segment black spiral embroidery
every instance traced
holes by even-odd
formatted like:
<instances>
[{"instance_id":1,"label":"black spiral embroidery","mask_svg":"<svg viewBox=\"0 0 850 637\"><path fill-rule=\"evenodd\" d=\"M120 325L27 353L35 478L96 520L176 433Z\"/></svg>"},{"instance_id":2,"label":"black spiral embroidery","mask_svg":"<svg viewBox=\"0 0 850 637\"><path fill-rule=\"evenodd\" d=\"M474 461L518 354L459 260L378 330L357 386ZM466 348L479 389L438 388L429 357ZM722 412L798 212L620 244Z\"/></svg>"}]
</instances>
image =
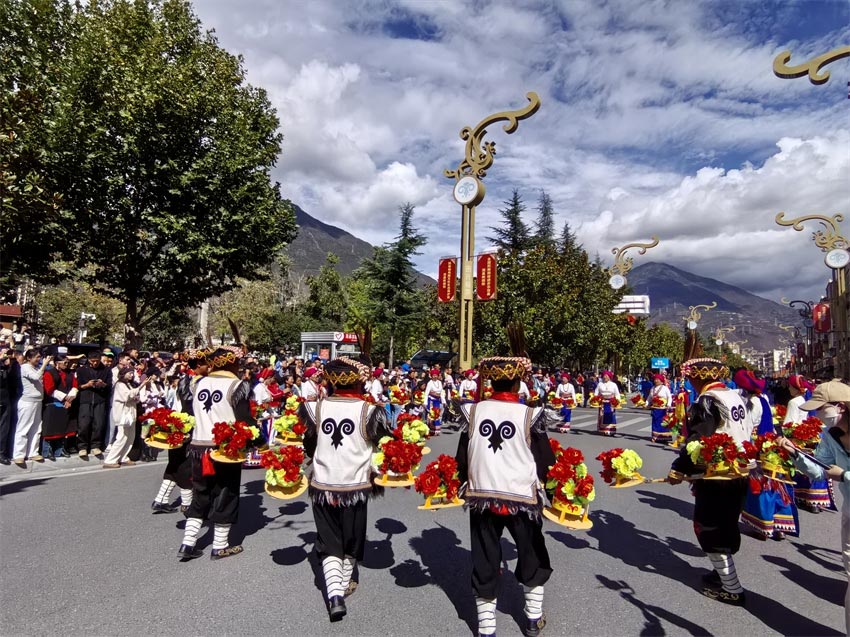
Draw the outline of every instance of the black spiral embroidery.
<instances>
[{"instance_id":1,"label":"black spiral embroidery","mask_svg":"<svg viewBox=\"0 0 850 637\"><path fill-rule=\"evenodd\" d=\"M220 390L215 390L211 392L207 389L202 389L198 394L197 399L203 403L205 412L209 412L214 404L220 402L224 396Z\"/></svg>"},{"instance_id":2,"label":"black spiral embroidery","mask_svg":"<svg viewBox=\"0 0 850 637\"><path fill-rule=\"evenodd\" d=\"M331 436L331 444L335 449L339 448L342 444L344 437L349 436L354 433L355 428L355 424L352 420L347 418L343 419L338 423L334 420L329 418L324 420L321 425L321 429L323 434Z\"/></svg>"},{"instance_id":3,"label":"black spiral embroidery","mask_svg":"<svg viewBox=\"0 0 850 637\"><path fill-rule=\"evenodd\" d=\"M502 443L513 438L516 433L516 427L511 421L503 421L497 426L489 418L481 421L479 428L481 435L489 440L489 448L493 449L494 454L502 449Z\"/></svg>"}]
</instances>

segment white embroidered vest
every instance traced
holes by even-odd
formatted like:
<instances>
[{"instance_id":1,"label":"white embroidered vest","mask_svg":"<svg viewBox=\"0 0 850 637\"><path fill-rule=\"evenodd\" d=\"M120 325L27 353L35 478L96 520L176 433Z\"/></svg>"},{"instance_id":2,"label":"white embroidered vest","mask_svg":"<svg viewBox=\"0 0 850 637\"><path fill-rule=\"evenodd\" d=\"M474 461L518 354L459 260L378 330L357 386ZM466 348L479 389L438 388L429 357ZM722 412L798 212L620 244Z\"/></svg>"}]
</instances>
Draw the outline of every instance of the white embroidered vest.
<instances>
[{"instance_id":1,"label":"white embroidered vest","mask_svg":"<svg viewBox=\"0 0 850 637\"><path fill-rule=\"evenodd\" d=\"M538 504L538 482L536 464L530 448L530 430L532 422L542 413L542 408L531 408L521 404L491 400L487 400L477 404L461 406L469 420L468 481L467 498L473 500L502 501L533 505Z\"/></svg>"},{"instance_id":2,"label":"white embroidered vest","mask_svg":"<svg viewBox=\"0 0 850 637\"><path fill-rule=\"evenodd\" d=\"M317 432L317 445L313 460L311 486L318 489L337 492L356 491L370 487L370 469L373 445L366 432L366 423L376 407L356 398L330 397L314 403L305 403L311 418L316 424Z\"/></svg>"},{"instance_id":3,"label":"white embroidered vest","mask_svg":"<svg viewBox=\"0 0 850 637\"><path fill-rule=\"evenodd\" d=\"M722 421L716 432L729 434L738 444L751 440L752 427L745 402L736 390L710 390L701 395L712 397L718 405Z\"/></svg>"},{"instance_id":4,"label":"white embroidered vest","mask_svg":"<svg viewBox=\"0 0 850 637\"><path fill-rule=\"evenodd\" d=\"M213 425L219 422L234 422L236 419L231 401L232 393L241 381L234 375L221 372L215 372L198 380L194 386L193 409L195 420L195 426L192 432L192 443L201 446L213 446Z\"/></svg>"}]
</instances>

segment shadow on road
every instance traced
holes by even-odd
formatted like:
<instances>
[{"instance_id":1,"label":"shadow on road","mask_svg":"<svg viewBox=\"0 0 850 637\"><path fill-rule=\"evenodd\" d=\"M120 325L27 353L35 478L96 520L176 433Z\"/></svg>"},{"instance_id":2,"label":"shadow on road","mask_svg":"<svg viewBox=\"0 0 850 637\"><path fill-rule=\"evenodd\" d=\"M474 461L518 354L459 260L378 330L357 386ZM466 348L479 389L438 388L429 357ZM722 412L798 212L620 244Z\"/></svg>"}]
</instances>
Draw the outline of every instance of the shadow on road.
<instances>
[{"instance_id":1,"label":"shadow on road","mask_svg":"<svg viewBox=\"0 0 850 637\"><path fill-rule=\"evenodd\" d=\"M388 518L381 518L375 522L375 528L387 536L382 540L371 541L367 539L365 544L363 561L359 565L365 568L376 570L386 569L390 568L395 564L394 553L392 545L392 537L407 532L407 527L402 523L396 520Z\"/></svg>"},{"instance_id":2,"label":"shadow on road","mask_svg":"<svg viewBox=\"0 0 850 637\"><path fill-rule=\"evenodd\" d=\"M828 570L843 573L844 569L841 563L841 552L837 550L822 547L796 541L790 543L804 556ZM832 560L820 554L831 554L836 557Z\"/></svg>"},{"instance_id":3,"label":"shadow on road","mask_svg":"<svg viewBox=\"0 0 850 637\"><path fill-rule=\"evenodd\" d=\"M636 493L640 495L638 501L648 505L653 508L675 512L688 521L692 521L693 511L693 503L689 502L661 493L645 490L637 490Z\"/></svg>"},{"instance_id":4,"label":"shadow on road","mask_svg":"<svg viewBox=\"0 0 850 637\"><path fill-rule=\"evenodd\" d=\"M39 478L35 479L31 479L14 482L10 484L0 484L0 496L5 496L21 492L29 488L41 485L49 479L47 478Z\"/></svg>"},{"instance_id":5,"label":"shadow on road","mask_svg":"<svg viewBox=\"0 0 850 637\"><path fill-rule=\"evenodd\" d=\"M396 579L396 585L406 588L418 587L427 584L433 584L439 587L454 606L458 618L465 622L473 634L477 633L477 614L474 597L470 584L471 576L471 556L469 550L461 547L461 541L453 531L438 524L436 528L425 529L420 536L411 538L409 545L420 558L421 566L412 560L407 560L391 569L391 573Z\"/></svg>"},{"instance_id":6,"label":"shadow on road","mask_svg":"<svg viewBox=\"0 0 850 637\"><path fill-rule=\"evenodd\" d=\"M762 555L764 560L779 567L785 577L824 600L831 602L839 606L843 606L846 580L832 578L816 574L782 557L771 555Z\"/></svg>"},{"instance_id":7,"label":"shadow on road","mask_svg":"<svg viewBox=\"0 0 850 637\"><path fill-rule=\"evenodd\" d=\"M244 484L244 493L240 496L239 517L234 527L235 535L233 542L238 544L243 542L245 538L250 536L267 527L274 530L293 528L312 523L307 521L288 519L292 516L296 516L305 512L308 506L306 502L300 501L292 501L279 507L277 515L271 516L264 514L268 510L262 505L266 503L263 480L249 482Z\"/></svg>"},{"instance_id":8,"label":"shadow on road","mask_svg":"<svg viewBox=\"0 0 850 637\"><path fill-rule=\"evenodd\" d=\"M635 595L634 589L626 582L622 580L613 580L597 574L596 577L602 585L610 590L619 592L622 598L639 609L644 614L645 622L639 634L643 637L666 635L666 633L661 623L662 619L669 623L678 627L689 634L697 636L708 636L712 634L701 626L685 619L679 615L671 612L661 607L647 604L639 600Z\"/></svg>"},{"instance_id":9,"label":"shadow on road","mask_svg":"<svg viewBox=\"0 0 850 637\"><path fill-rule=\"evenodd\" d=\"M782 603L749 590L746 593L747 597L746 608L752 615L774 631L787 637L825 636L840 635L844 634L789 609ZM817 611L814 606L811 610L814 615Z\"/></svg>"}]
</instances>

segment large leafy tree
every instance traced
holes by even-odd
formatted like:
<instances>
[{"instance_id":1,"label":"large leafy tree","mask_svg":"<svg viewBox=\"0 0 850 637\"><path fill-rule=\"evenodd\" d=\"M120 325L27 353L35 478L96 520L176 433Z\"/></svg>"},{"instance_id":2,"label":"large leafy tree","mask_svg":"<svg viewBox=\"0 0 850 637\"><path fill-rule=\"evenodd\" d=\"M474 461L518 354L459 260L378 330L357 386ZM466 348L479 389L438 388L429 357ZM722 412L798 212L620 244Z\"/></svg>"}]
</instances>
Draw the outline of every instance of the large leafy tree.
<instances>
[{"instance_id":1,"label":"large leafy tree","mask_svg":"<svg viewBox=\"0 0 850 637\"><path fill-rule=\"evenodd\" d=\"M122 338L123 306L116 300L94 292L87 285L68 280L58 285L45 287L38 295L39 321L38 330L49 337L76 341L82 314L94 314L96 318L85 320L86 341L100 343L115 343Z\"/></svg>"},{"instance_id":2,"label":"large leafy tree","mask_svg":"<svg viewBox=\"0 0 850 637\"><path fill-rule=\"evenodd\" d=\"M318 275L308 277L306 282L309 292L308 297L304 305L308 322L314 330L339 331L343 326L347 313L347 297L344 283L336 267L340 260L334 253L327 253L326 264L321 267Z\"/></svg>"},{"instance_id":3,"label":"large leafy tree","mask_svg":"<svg viewBox=\"0 0 850 637\"><path fill-rule=\"evenodd\" d=\"M205 32L184 0L129 1L105 0L79 7L80 20L64 56L56 95L59 105L49 138L49 180L63 198L65 237L76 265L95 265L83 276L95 289L126 302L126 322L138 332L172 308L189 306L235 287L240 279L258 279L279 248L295 235L294 213L270 179L270 171L280 150L279 123L264 91L246 84L242 60L221 49L212 33Z\"/></svg>"},{"instance_id":4,"label":"large leafy tree","mask_svg":"<svg viewBox=\"0 0 850 637\"><path fill-rule=\"evenodd\" d=\"M395 241L376 249L374 256L364 261L356 273L357 278L364 280L368 290L368 300L363 313L370 317L388 336L387 355L391 367L393 363L396 339L405 340L422 317L422 309L417 292L413 272L412 258L428 240L417 229L413 222L414 206L408 202L400 207L400 232Z\"/></svg>"},{"instance_id":5,"label":"large leafy tree","mask_svg":"<svg viewBox=\"0 0 850 637\"><path fill-rule=\"evenodd\" d=\"M61 247L61 197L47 177L48 143L56 111L60 108L57 84L61 77L60 68L63 63L75 21L71 5L63 0L7 0L0 3L0 224L4 243L0 252L0 287L11 288L23 277L45 280L55 279L50 270L51 255Z\"/></svg>"}]
</instances>

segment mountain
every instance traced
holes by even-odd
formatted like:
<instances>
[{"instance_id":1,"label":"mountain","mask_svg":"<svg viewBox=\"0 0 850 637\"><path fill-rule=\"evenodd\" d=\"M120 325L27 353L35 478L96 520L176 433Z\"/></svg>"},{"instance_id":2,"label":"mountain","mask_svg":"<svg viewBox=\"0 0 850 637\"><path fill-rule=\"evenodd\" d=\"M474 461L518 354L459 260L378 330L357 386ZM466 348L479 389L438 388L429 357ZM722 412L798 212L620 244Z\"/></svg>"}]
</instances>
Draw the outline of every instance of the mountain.
<instances>
[{"instance_id":1,"label":"mountain","mask_svg":"<svg viewBox=\"0 0 850 637\"><path fill-rule=\"evenodd\" d=\"M330 251L340 258L337 268L341 275L348 276L358 267L364 258L372 257L374 250L374 246L335 226L324 223L310 215L298 206L293 204L297 223L299 227L296 239L287 247L286 251L292 261L291 274L297 288L302 289L307 276L315 276L326 262L326 256ZM422 286L436 283L433 279L414 270L417 285Z\"/></svg>"},{"instance_id":2,"label":"mountain","mask_svg":"<svg viewBox=\"0 0 850 637\"><path fill-rule=\"evenodd\" d=\"M651 323L666 322L678 329L682 329L691 306L716 302L718 307L702 313L698 329L710 342L717 328L735 326L735 331L728 334L728 341L742 343L742 348L752 348L759 352L786 347L789 334L778 325L800 326L800 317L796 310L752 294L742 289L711 278L702 277L666 264L649 262L634 268L628 275L628 283L635 295L649 295L651 304Z\"/></svg>"}]
</instances>

